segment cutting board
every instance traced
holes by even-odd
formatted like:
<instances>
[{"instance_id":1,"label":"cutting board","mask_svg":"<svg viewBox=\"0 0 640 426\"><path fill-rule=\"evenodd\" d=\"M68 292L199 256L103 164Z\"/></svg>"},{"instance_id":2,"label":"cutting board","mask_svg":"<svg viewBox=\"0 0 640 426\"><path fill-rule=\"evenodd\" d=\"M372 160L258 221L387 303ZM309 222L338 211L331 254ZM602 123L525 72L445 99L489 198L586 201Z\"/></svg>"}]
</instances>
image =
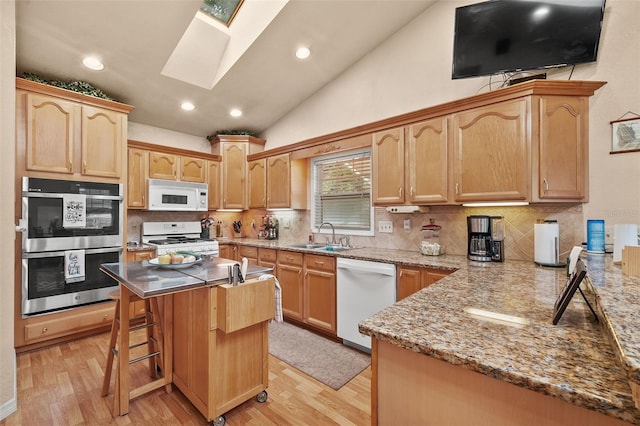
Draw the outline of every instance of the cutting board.
<instances>
[{"instance_id":1,"label":"cutting board","mask_svg":"<svg viewBox=\"0 0 640 426\"><path fill-rule=\"evenodd\" d=\"M625 246L622 250L622 272L625 274L635 276L640 276L640 246Z\"/></svg>"}]
</instances>

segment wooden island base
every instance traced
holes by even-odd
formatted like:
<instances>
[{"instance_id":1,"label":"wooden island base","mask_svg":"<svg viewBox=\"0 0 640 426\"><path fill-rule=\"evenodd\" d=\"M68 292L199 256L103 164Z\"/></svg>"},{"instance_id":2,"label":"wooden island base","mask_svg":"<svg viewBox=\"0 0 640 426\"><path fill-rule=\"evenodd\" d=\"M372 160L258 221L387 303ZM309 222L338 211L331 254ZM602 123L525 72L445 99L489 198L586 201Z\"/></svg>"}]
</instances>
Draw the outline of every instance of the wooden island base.
<instances>
[{"instance_id":1,"label":"wooden island base","mask_svg":"<svg viewBox=\"0 0 640 426\"><path fill-rule=\"evenodd\" d=\"M573 424L584 426L620 426L629 424L618 419L574 405L559 399L492 378L488 376L421 354L373 338L372 367L372 424L387 425L393 424L414 425L465 425L488 426L509 425L562 426Z\"/></svg>"}]
</instances>

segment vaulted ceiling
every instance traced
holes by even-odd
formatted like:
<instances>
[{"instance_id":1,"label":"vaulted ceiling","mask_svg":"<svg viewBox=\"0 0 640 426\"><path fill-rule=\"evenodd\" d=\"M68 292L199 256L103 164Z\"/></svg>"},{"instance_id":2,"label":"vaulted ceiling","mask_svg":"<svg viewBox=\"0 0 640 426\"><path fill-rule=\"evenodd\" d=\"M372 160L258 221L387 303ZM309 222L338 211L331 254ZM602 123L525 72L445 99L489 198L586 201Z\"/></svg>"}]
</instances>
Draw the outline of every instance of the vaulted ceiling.
<instances>
[{"instance_id":1,"label":"vaulted ceiling","mask_svg":"<svg viewBox=\"0 0 640 426\"><path fill-rule=\"evenodd\" d=\"M18 0L16 4L17 50L17 73L32 72L45 79L87 81L113 98L136 107L129 117L131 121L203 137L218 130L250 130L258 134L336 77L427 8L434 0L247 0L227 32L209 26L206 19L195 18L201 2L193 0L94 0L90 1ZM82 66L82 57L89 54L100 56L105 64L103 71L92 71ZM294 56L295 49L302 45L311 48L311 57L303 62ZM180 104L187 100L195 104L196 110L187 112L180 109ZM229 116L230 108L240 108L244 115L236 118Z\"/></svg>"}]
</instances>

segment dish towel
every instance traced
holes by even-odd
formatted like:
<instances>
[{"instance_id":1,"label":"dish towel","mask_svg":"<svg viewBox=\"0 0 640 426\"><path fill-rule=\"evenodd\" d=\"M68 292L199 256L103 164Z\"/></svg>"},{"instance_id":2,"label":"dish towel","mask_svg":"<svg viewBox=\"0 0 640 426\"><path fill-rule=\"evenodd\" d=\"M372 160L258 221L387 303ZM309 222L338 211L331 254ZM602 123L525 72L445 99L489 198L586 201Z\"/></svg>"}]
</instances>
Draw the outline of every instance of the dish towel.
<instances>
[{"instance_id":1,"label":"dish towel","mask_svg":"<svg viewBox=\"0 0 640 426\"><path fill-rule=\"evenodd\" d=\"M80 282L85 280L85 250L70 250L64 252L64 263L65 283L71 283Z\"/></svg>"},{"instance_id":2,"label":"dish towel","mask_svg":"<svg viewBox=\"0 0 640 426\"><path fill-rule=\"evenodd\" d=\"M277 322L283 322L282 304L281 291L281 287L278 280L274 275L270 274L263 274L257 279L261 280L265 280L273 278L275 283L275 316L273 320Z\"/></svg>"},{"instance_id":3,"label":"dish towel","mask_svg":"<svg viewBox=\"0 0 640 426\"><path fill-rule=\"evenodd\" d=\"M65 194L63 197L63 211L62 226L65 228L86 228L86 196L82 194Z\"/></svg>"}]
</instances>

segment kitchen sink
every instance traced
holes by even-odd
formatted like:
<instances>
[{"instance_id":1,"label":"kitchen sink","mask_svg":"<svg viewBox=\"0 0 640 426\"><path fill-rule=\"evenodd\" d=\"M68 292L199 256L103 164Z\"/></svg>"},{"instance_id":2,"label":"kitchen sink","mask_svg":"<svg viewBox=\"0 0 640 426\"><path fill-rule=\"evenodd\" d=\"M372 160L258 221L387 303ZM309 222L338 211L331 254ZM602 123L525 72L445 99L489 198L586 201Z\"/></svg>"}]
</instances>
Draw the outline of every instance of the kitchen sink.
<instances>
[{"instance_id":1,"label":"kitchen sink","mask_svg":"<svg viewBox=\"0 0 640 426\"><path fill-rule=\"evenodd\" d=\"M305 244L298 244L290 245L290 247L295 248L317 249L325 248L327 246L324 244L320 244L309 243Z\"/></svg>"},{"instance_id":2,"label":"kitchen sink","mask_svg":"<svg viewBox=\"0 0 640 426\"><path fill-rule=\"evenodd\" d=\"M337 246L322 244L306 243L308 244L298 244L290 245L290 247L295 248L311 249L320 251L331 252L339 252L351 249L352 247Z\"/></svg>"}]
</instances>

